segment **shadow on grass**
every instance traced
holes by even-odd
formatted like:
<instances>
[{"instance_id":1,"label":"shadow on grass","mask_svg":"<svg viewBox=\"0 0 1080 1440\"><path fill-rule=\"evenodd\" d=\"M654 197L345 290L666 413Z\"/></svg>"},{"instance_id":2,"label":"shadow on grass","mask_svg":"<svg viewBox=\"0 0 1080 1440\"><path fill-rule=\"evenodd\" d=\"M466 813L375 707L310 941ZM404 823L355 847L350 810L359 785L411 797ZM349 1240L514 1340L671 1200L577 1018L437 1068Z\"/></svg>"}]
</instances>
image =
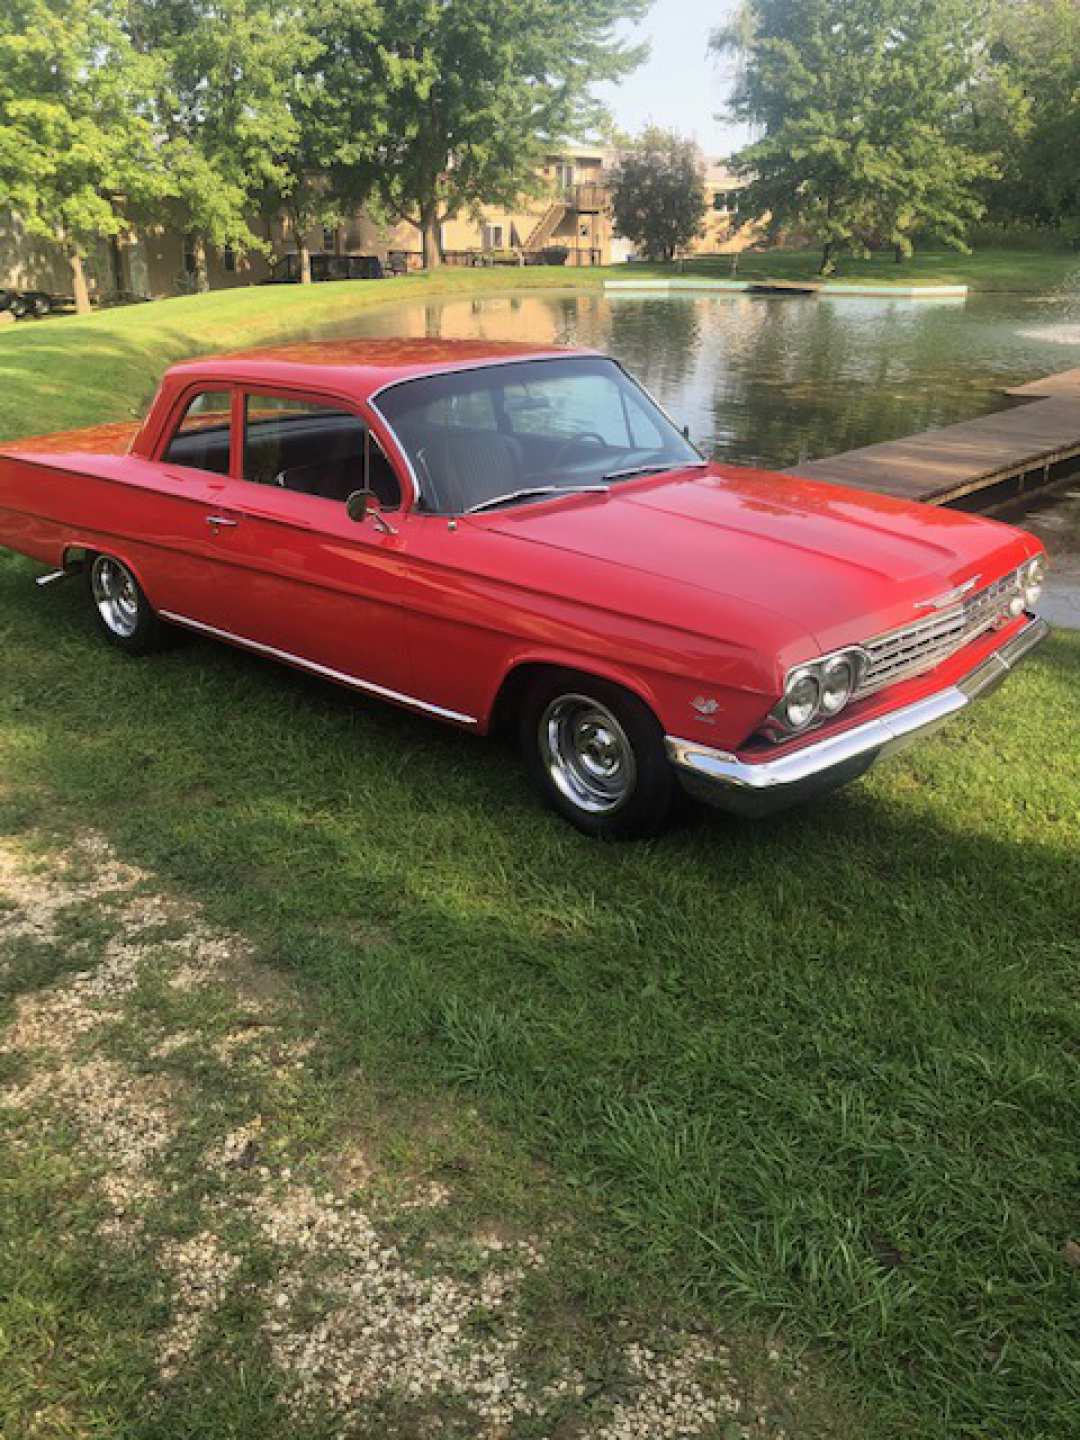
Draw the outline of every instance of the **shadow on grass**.
<instances>
[{"instance_id":1,"label":"shadow on grass","mask_svg":"<svg viewBox=\"0 0 1080 1440\"><path fill-rule=\"evenodd\" d=\"M881 1434L1032 1436L1068 1433L1076 1397L1075 1277L1060 1254L1075 1222L1080 1036L1075 990L1080 918L1078 744L1072 706L1080 678L1080 636L1060 640L967 721L819 808L753 827L698 812L665 840L623 848L595 845L546 814L527 792L513 752L355 698L239 653L193 642L139 664L98 646L75 586L34 594L28 565L0 562L2 822L103 830L122 852L198 898L218 921L243 929L323 1000L339 1053L415 1092L454 1085L602 1205L623 1257L617 1283L637 1277L724 1320L740 1314L817 1345L878 1414Z\"/></svg>"}]
</instances>

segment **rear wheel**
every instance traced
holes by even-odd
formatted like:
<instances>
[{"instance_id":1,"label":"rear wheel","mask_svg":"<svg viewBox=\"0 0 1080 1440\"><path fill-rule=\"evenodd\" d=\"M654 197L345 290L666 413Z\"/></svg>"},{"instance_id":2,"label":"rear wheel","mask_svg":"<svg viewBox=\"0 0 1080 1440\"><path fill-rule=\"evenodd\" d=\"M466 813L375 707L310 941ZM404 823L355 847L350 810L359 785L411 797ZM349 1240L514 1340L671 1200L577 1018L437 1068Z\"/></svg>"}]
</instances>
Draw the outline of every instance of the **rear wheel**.
<instances>
[{"instance_id":1,"label":"rear wheel","mask_svg":"<svg viewBox=\"0 0 1080 1440\"><path fill-rule=\"evenodd\" d=\"M613 683L571 672L550 672L538 678L525 697L520 719L520 739L532 779L551 806L583 832L597 838L628 839L657 833L663 829L671 810L677 784L664 749L663 734L655 716L640 699Z\"/></svg>"},{"instance_id":2,"label":"rear wheel","mask_svg":"<svg viewBox=\"0 0 1080 1440\"><path fill-rule=\"evenodd\" d=\"M163 627L131 571L119 559L99 553L90 559L87 572L88 586L100 630L108 641L131 654L144 654L160 647L163 637Z\"/></svg>"}]
</instances>

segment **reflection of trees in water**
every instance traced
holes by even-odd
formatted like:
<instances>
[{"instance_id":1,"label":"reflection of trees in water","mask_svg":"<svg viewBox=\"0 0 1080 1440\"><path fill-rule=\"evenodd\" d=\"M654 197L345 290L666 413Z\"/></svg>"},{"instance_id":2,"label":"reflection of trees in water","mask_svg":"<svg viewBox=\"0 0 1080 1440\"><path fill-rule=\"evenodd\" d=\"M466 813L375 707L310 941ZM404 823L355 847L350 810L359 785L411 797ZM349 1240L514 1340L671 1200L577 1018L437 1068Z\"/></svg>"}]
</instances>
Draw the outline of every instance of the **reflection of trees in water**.
<instances>
[{"instance_id":1,"label":"reflection of trees in water","mask_svg":"<svg viewBox=\"0 0 1080 1440\"><path fill-rule=\"evenodd\" d=\"M1080 266L1067 275L1059 290L1063 310L1070 319L1080 319Z\"/></svg>"},{"instance_id":2,"label":"reflection of trees in water","mask_svg":"<svg viewBox=\"0 0 1080 1440\"><path fill-rule=\"evenodd\" d=\"M982 369L967 371L957 345L957 311L900 301L883 301L868 305L852 300L767 301L768 322L744 333L737 366L729 367L714 389L712 423L718 458L775 466L787 465L922 431L999 408L995 377Z\"/></svg>"},{"instance_id":3,"label":"reflection of trees in water","mask_svg":"<svg viewBox=\"0 0 1080 1440\"><path fill-rule=\"evenodd\" d=\"M701 318L698 304L684 297L673 296L641 300L634 303L607 298L598 309L598 318L604 322L609 336L609 348L647 388L659 397L673 398L686 383L697 362L701 338Z\"/></svg>"},{"instance_id":4,"label":"reflection of trees in water","mask_svg":"<svg viewBox=\"0 0 1080 1440\"><path fill-rule=\"evenodd\" d=\"M955 307L928 301L754 297L742 294L606 295L593 291L457 297L382 307L313 332L324 336L399 335L515 340L587 346L614 355L628 367L709 453L720 459L769 467L788 465L969 418L1001 407L1000 387L1080 363L1080 350L1039 340L1030 326L1046 315L1025 298L978 295ZM1053 303L1052 316L1060 328L1064 298ZM1080 281L1074 298L1080 320Z\"/></svg>"}]
</instances>

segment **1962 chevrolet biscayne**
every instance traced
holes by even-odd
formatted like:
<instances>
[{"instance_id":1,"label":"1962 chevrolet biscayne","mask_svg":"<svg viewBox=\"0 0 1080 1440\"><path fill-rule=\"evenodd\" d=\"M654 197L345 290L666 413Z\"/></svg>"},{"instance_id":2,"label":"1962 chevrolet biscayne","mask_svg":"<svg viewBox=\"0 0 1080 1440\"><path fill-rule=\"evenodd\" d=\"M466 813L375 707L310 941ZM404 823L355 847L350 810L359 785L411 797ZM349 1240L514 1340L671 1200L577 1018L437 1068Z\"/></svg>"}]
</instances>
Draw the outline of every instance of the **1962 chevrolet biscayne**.
<instances>
[{"instance_id":1,"label":"1962 chevrolet biscayne","mask_svg":"<svg viewBox=\"0 0 1080 1440\"><path fill-rule=\"evenodd\" d=\"M1035 539L1000 523L851 490L707 462L617 362L590 352L469 342L370 341L307 344L179 364L168 371L145 421L11 443L0 454L0 543L54 568L53 578L81 572L105 638L135 655L153 649L167 626L181 626L281 660L360 691L483 733L506 720L517 723L528 766L551 805L588 834L639 835L661 827L679 787L739 814L757 815L822 794L860 775L879 758L933 729L999 681L1047 632L1034 612L1045 559Z\"/></svg>"}]
</instances>

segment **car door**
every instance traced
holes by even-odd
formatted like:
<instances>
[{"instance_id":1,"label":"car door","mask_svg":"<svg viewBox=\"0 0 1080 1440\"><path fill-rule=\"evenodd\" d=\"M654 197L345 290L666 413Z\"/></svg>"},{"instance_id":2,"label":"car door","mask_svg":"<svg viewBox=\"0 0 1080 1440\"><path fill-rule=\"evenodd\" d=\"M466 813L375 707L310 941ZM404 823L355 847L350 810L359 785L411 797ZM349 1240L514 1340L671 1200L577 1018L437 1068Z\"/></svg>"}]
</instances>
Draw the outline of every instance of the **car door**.
<instances>
[{"instance_id":1,"label":"car door","mask_svg":"<svg viewBox=\"0 0 1080 1440\"><path fill-rule=\"evenodd\" d=\"M217 482L210 530L217 563L216 629L225 637L361 688L399 698L412 697L412 674L403 643L401 613L403 574L402 542L392 517L402 498L398 478L368 432L364 421L340 400L270 388L242 387L238 400L238 459L233 475ZM363 487L370 474L387 512L386 520L351 521L344 502L350 493Z\"/></svg>"},{"instance_id":2,"label":"car door","mask_svg":"<svg viewBox=\"0 0 1080 1440\"><path fill-rule=\"evenodd\" d=\"M222 623L225 587L218 540L223 528L238 522L220 511L233 461L237 398L233 387L218 382L194 386L179 396L154 459L140 462L147 488L154 493L154 504L146 509L138 538L137 557L142 581L156 609L170 618L177 617L209 627Z\"/></svg>"}]
</instances>

